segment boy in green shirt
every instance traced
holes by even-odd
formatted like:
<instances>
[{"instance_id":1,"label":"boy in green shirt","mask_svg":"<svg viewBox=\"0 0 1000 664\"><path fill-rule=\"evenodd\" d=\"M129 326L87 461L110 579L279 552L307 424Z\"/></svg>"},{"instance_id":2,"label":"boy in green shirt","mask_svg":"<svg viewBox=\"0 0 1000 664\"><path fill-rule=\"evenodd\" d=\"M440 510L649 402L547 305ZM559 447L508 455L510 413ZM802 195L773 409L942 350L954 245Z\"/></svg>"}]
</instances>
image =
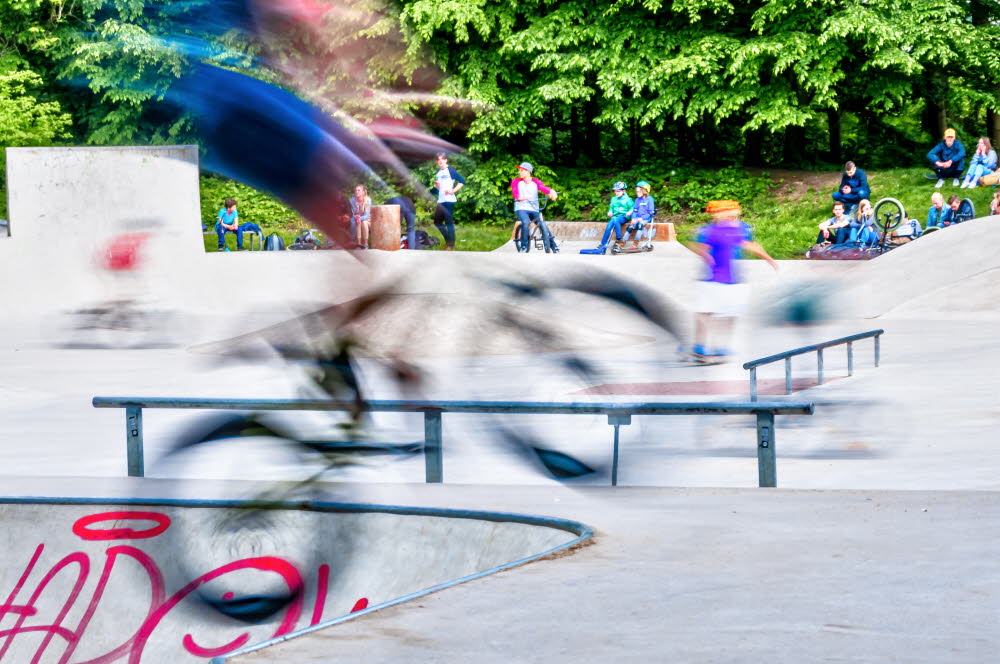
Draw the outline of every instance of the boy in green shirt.
<instances>
[{"instance_id":1,"label":"boy in green shirt","mask_svg":"<svg viewBox=\"0 0 1000 664\"><path fill-rule=\"evenodd\" d=\"M632 211L633 207L632 199L626 193L627 186L626 182L618 181L613 186L614 195L611 200L607 215L609 219L599 247L592 249L581 250L580 254L604 254L607 250L611 232L614 230L616 238L616 245L620 247L624 245L622 238L622 224L628 221L628 213Z\"/></svg>"}]
</instances>

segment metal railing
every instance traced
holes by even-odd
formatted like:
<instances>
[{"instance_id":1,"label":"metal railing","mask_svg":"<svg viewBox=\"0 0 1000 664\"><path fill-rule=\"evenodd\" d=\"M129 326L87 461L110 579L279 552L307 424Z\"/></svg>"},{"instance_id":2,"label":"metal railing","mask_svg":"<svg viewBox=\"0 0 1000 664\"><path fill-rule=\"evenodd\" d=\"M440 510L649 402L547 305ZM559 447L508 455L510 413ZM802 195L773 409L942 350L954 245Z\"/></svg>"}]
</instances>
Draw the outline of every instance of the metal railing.
<instances>
[{"instance_id":1,"label":"metal railing","mask_svg":"<svg viewBox=\"0 0 1000 664\"><path fill-rule=\"evenodd\" d=\"M812 352L817 352L817 384L822 385L824 381L824 364L823 349L846 344L848 372L848 376L852 376L854 371L853 342L868 338L874 338L874 366L878 368L880 359L880 336L884 333L883 329L878 329L791 350L774 355L754 360L743 364L743 368L750 371L750 402L757 402L757 367L775 362L783 359L785 363L785 394L792 394L791 357Z\"/></svg>"},{"instance_id":2,"label":"metal railing","mask_svg":"<svg viewBox=\"0 0 1000 664\"><path fill-rule=\"evenodd\" d=\"M758 462L758 482L760 487L776 487L775 415L798 414L812 415L814 404L803 402L668 403L479 402L464 401L367 401L364 408L370 412L423 413L424 419L424 441L425 481L429 483L443 483L443 452L442 417L444 413L542 414L607 414L609 425L614 426L614 440L611 485L618 485L619 427L631 424L632 415L756 415L756 427ZM257 411L301 410L308 411L346 411L355 408L353 403L316 400L208 399L95 397L92 402L94 408L125 408L128 476L144 477L144 465L142 412L144 408L167 409L199 409Z\"/></svg>"}]
</instances>

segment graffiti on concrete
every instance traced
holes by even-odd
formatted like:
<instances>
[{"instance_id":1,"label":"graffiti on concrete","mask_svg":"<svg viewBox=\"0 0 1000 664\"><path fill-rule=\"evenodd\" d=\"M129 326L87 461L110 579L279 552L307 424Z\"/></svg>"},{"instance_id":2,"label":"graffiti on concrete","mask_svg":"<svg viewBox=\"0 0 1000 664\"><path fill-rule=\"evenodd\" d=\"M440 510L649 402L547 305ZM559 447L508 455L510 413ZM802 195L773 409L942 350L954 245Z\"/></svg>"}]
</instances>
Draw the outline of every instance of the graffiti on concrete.
<instances>
[{"instance_id":1,"label":"graffiti on concrete","mask_svg":"<svg viewBox=\"0 0 1000 664\"><path fill-rule=\"evenodd\" d=\"M117 568L131 561L142 570L143 587L130 590L150 597L149 605L144 616L122 616L122 624L138 624L122 641L99 656L90 656L78 664L107 664L118 661L140 664L145 647L160 624L180 603L209 582L239 572L249 570L276 577L282 585L287 602L281 604L282 616L271 637L281 636L297 629L303 613L306 595L302 573L290 561L274 556L249 557L226 563L196 577L168 596L163 570L149 553L132 545L116 543L105 550L103 563L95 586L87 598L82 592L93 568L99 564L87 554L77 551L64 556L43 574L35 570L46 544L40 542L0 609L0 662L14 662L10 657L15 640L22 639L38 645L29 663L36 664L42 660L68 664L86 636L88 626L99 606L114 599L104 596ZM113 511L86 515L72 524L72 532L83 540L116 542L155 539L170 527L172 520L165 514L147 511ZM251 635L244 630L226 643L207 645L190 632L183 635L181 646L191 656L209 658L230 652L247 644ZM323 563L316 570L317 586L308 625L318 624L322 619L329 583L330 567ZM61 605L43 592L60 575L69 575L71 585ZM355 603L352 613L367 608L368 598L361 598ZM232 591L221 596L224 602L240 600ZM120 525L114 528L101 528L100 524L113 521ZM50 649L64 648L56 660ZM135 522L142 522L143 527L136 529L126 525ZM74 625L66 625L72 613Z\"/></svg>"}]
</instances>

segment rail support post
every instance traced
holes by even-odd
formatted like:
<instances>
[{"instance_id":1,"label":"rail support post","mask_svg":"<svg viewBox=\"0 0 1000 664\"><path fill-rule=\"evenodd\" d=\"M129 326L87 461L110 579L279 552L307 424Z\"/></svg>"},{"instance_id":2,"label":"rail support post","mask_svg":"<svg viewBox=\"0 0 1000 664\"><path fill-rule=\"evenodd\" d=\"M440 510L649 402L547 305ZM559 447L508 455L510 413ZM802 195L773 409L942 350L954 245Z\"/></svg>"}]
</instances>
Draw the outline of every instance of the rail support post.
<instances>
[{"instance_id":1,"label":"rail support post","mask_svg":"<svg viewBox=\"0 0 1000 664\"><path fill-rule=\"evenodd\" d=\"M142 424L142 408L135 406L129 406L125 408L126 424L127 464L127 472L129 477L144 477L144 458Z\"/></svg>"},{"instance_id":2,"label":"rail support post","mask_svg":"<svg viewBox=\"0 0 1000 664\"><path fill-rule=\"evenodd\" d=\"M750 401L754 402L757 401L757 382L756 367L752 367L750 370Z\"/></svg>"},{"instance_id":3,"label":"rail support post","mask_svg":"<svg viewBox=\"0 0 1000 664\"><path fill-rule=\"evenodd\" d=\"M776 463L774 425L774 414L770 412L758 412L757 416L757 442L759 486L773 488L777 486L776 479Z\"/></svg>"},{"instance_id":4,"label":"rail support post","mask_svg":"<svg viewBox=\"0 0 1000 664\"><path fill-rule=\"evenodd\" d=\"M438 411L424 411L424 428L425 442L424 446L425 468L425 483L443 483L442 426L442 413Z\"/></svg>"},{"instance_id":5,"label":"rail support post","mask_svg":"<svg viewBox=\"0 0 1000 664\"><path fill-rule=\"evenodd\" d=\"M619 427L622 425L631 425L631 415L608 415L608 421L609 425L613 425L614 429L614 444L613 453L612 476L612 486L617 486L619 450Z\"/></svg>"}]
</instances>

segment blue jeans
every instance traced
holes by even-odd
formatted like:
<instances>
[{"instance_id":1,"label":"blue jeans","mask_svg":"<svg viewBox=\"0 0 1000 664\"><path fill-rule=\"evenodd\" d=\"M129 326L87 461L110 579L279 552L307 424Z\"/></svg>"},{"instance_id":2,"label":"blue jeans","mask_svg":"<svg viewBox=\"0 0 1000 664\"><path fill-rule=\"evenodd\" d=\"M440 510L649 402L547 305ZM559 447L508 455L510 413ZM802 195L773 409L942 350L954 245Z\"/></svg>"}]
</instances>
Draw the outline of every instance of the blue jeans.
<instances>
[{"instance_id":1,"label":"blue jeans","mask_svg":"<svg viewBox=\"0 0 1000 664\"><path fill-rule=\"evenodd\" d=\"M608 244L612 230L614 229L616 240L622 240L622 226L628 219L623 215L616 215L609 220L601 241L601 246L605 246Z\"/></svg>"},{"instance_id":2,"label":"blue jeans","mask_svg":"<svg viewBox=\"0 0 1000 664\"><path fill-rule=\"evenodd\" d=\"M435 216L435 225L444 238L446 247L454 247L455 243L455 230L453 218L455 202L442 202L437 205Z\"/></svg>"},{"instance_id":3,"label":"blue jeans","mask_svg":"<svg viewBox=\"0 0 1000 664\"><path fill-rule=\"evenodd\" d=\"M874 229L870 226L865 226L860 228L853 228L850 230L849 241L852 243L859 243L864 245L877 243L877 235Z\"/></svg>"},{"instance_id":4,"label":"blue jeans","mask_svg":"<svg viewBox=\"0 0 1000 664\"><path fill-rule=\"evenodd\" d=\"M538 211L516 210L515 212L522 225L520 239L521 243L520 248L523 251L527 251L530 244L530 223L533 221L537 222L543 238L543 245L552 250L553 244L551 234L544 220Z\"/></svg>"},{"instance_id":5,"label":"blue jeans","mask_svg":"<svg viewBox=\"0 0 1000 664\"><path fill-rule=\"evenodd\" d=\"M215 226L215 231L218 238L218 248L221 252L225 247L225 233L235 233L237 238L237 249L243 249L243 235L245 224L238 226L235 231L227 229L222 226L221 222L217 222Z\"/></svg>"},{"instance_id":6,"label":"blue jeans","mask_svg":"<svg viewBox=\"0 0 1000 664\"><path fill-rule=\"evenodd\" d=\"M993 171L983 164L977 164L970 167L967 172L963 181L974 186L978 184L979 179L984 175L992 172Z\"/></svg>"},{"instance_id":7,"label":"blue jeans","mask_svg":"<svg viewBox=\"0 0 1000 664\"><path fill-rule=\"evenodd\" d=\"M849 207L856 207L861 199L868 198L869 192L862 189L846 194L839 191L833 193L831 197L834 201L844 203L845 209Z\"/></svg>"},{"instance_id":8,"label":"blue jeans","mask_svg":"<svg viewBox=\"0 0 1000 664\"><path fill-rule=\"evenodd\" d=\"M850 237L850 226L845 226L836 229L832 229L828 231L830 235L829 239L824 239L822 230L819 231L816 243L817 245L825 241L830 242L833 244L842 244L848 241Z\"/></svg>"}]
</instances>

